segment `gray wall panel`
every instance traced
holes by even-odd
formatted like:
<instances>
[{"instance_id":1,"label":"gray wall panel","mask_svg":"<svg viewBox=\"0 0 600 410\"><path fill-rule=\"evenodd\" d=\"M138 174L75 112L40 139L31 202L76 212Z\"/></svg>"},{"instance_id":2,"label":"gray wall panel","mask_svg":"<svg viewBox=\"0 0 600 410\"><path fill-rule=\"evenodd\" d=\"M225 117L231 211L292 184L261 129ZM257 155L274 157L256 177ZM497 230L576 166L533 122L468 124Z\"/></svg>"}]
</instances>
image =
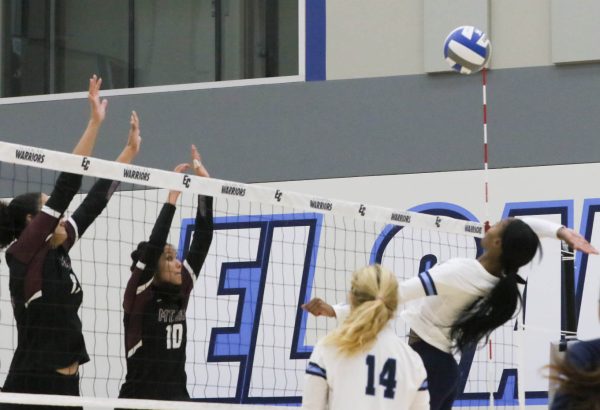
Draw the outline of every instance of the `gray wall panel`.
<instances>
[{"instance_id":1,"label":"gray wall panel","mask_svg":"<svg viewBox=\"0 0 600 410\"><path fill-rule=\"evenodd\" d=\"M551 27L552 59L553 63L567 63L593 61L600 61L600 45L598 41L600 30L598 23L600 16L600 3L596 0L551 0Z\"/></svg>"},{"instance_id":2,"label":"gray wall panel","mask_svg":"<svg viewBox=\"0 0 600 410\"><path fill-rule=\"evenodd\" d=\"M110 97L108 117L95 156L111 159L117 155L127 133L128 112L135 108L140 114L142 122L143 151L137 162L141 165L168 169L187 157L187 144L194 142L200 147L212 175L219 178L250 182L477 169L482 167L481 78L447 74L428 76L413 76L274 85ZM491 167L503 167L600 162L600 71L598 65L563 67L544 67L490 71L488 93ZM87 105L84 99L0 106L0 139L61 150L70 150L85 124Z\"/></svg>"}]
</instances>

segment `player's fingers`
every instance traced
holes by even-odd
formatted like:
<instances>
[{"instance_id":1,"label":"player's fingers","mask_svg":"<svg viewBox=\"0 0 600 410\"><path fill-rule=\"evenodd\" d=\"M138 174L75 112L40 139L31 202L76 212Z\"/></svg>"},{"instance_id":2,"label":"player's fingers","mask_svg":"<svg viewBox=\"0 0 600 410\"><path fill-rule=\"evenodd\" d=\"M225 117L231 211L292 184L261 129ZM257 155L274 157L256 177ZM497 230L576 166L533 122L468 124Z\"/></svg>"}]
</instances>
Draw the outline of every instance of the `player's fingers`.
<instances>
[{"instance_id":1,"label":"player's fingers","mask_svg":"<svg viewBox=\"0 0 600 410\"><path fill-rule=\"evenodd\" d=\"M193 158L198 160L201 161L201 159L200 154L195 145L196 144L192 144L191 147L192 156Z\"/></svg>"},{"instance_id":2,"label":"player's fingers","mask_svg":"<svg viewBox=\"0 0 600 410\"><path fill-rule=\"evenodd\" d=\"M178 173L185 171L189 166L190 165L186 163L183 163L178 165L174 168L175 173L176 172L180 172Z\"/></svg>"},{"instance_id":3,"label":"player's fingers","mask_svg":"<svg viewBox=\"0 0 600 410\"><path fill-rule=\"evenodd\" d=\"M584 243L584 244L578 246L575 248L589 254L598 254L598 250L596 250L593 246L588 243Z\"/></svg>"},{"instance_id":4,"label":"player's fingers","mask_svg":"<svg viewBox=\"0 0 600 410\"><path fill-rule=\"evenodd\" d=\"M310 313L313 313L314 308L314 304L313 300L312 300L307 303L302 305L301 304L302 309Z\"/></svg>"},{"instance_id":5,"label":"player's fingers","mask_svg":"<svg viewBox=\"0 0 600 410\"><path fill-rule=\"evenodd\" d=\"M315 298L311 300L305 305L305 310L312 314L316 316L318 316L324 313L324 303L321 299Z\"/></svg>"}]
</instances>

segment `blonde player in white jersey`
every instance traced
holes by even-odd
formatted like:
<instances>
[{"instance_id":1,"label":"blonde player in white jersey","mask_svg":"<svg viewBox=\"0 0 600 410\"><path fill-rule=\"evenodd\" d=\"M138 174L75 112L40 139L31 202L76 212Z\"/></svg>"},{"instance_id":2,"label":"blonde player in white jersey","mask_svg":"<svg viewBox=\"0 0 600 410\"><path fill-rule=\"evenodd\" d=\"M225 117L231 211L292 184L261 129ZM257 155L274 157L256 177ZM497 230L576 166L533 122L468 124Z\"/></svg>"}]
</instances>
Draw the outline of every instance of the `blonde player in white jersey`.
<instances>
[{"instance_id":1,"label":"blonde player in white jersey","mask_svg":"<svg viewBox=\"0 0 600 410\"><path fill-rule=\"evenodd\" d=\"M519 268L531 261L540 245L538 236L562 239L574 249L589 253L599 253L583 237L573 230L545 220L533 218L509 218L499 222L489 229L482 241L484 252L478 259L454 258L440 264L399 285L399 303L406 303L414 300L401 315L410 327L409 344L422 358L427 371L431 405L432 410L449 410L458 392L459 370L453 355L454 351L462 352L473 348L483 339L487 339L491 332L514 316L521 297L517 284L526 282L518 275ZM332 306L319 299L313 299L302 308L315 315L336 316L340 321L348 314L348 307L343 305Z\"/></svg>"},{"instance_id":2,"label":"blonde player in white jersey","mask_svg":"<svg viewBox=\"0 0 600 410\"><path fill-rule=\"evenodd\" d=\"M378 265L372 265L353 272L350 295L351 307L347 318L340 327L330 333L315 346L307 367L304 384L303 409L315 410L320 409L338 410L357 409L367 410L374 409L402 410L407 409L429 409L429 394L427 388L426 371L420 356L395 334L391 321L398 306L398 285L395 275Z\"/></svg>"}]
</instances>

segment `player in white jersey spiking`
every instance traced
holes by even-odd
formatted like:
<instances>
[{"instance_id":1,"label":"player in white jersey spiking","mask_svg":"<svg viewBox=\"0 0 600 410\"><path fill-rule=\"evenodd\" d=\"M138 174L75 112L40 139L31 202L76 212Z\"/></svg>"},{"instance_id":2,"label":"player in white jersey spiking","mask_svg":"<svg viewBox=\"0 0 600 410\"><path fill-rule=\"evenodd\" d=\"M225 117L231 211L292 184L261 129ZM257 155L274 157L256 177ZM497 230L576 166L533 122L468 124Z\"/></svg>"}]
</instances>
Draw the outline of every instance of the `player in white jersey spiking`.
<instances>
[{"instance_id":1,"label":"player in white jersey spiking","mask_svg":"<svg viewBox=\"0 0 600 410\"><path fill-rule=\"evenodd\" d=\"M421 357L427 371L431 410L449 410L458 394L460 373L453 353L473 350L481 340L487 340L491 332L512 318L517 311L521 297L517 284L526 282L518 275L519 268L530 262L540 246L539 237L562 239L574 249L587 253L599 253L582 236L573 230L546 220L531 218L516 219L508 218L499 222L489 229L482 241L483 254L476 259L462 258L453 258L401 283L398 289L401 304L420 299L406 307L401 316L410 328L409 344ZM316 316L322 315L336 317L341 321L350 313L347 305L332 306L316 297L302 307Z\"/></svg>"}]
</instances>

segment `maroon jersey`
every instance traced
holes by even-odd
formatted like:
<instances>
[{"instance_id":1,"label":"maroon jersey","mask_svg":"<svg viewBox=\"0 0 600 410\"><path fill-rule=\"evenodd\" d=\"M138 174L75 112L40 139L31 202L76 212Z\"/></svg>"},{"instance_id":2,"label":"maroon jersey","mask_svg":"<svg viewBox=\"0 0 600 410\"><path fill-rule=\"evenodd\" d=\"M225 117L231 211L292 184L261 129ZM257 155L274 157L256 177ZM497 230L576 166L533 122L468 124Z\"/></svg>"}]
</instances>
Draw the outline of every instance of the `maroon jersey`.
<instances>
[{"instance_id":1,"label":"maroon jersey","mask_svg":"<svg viewBox=\"0 0 600 410\"><path fill-rule=\"evenodd\" d=\"M72 269L69 251L76 241L103 210L117 185L109 180L99 180L66 224L67 240L60 246L52 249L49 240L61 217L81 185L81 175L61 173L51 195L46 204L27 226L16 241L7 250L6 257L10 272L9 286L18 332L18 343L10 368L10 373L24 373L41 369L52 370L66 367L75 362L84 363L89 360L83 337L81 321L77 313L82 301L82 290L77 277Z\"/></svg>"},{"instance_id":2,"label":"maroon jersey","mask_svg":"<svg viewBox=\"0 0 600 410\"><path fill-rule=\"evenodd\" d=\"M189 398L186 385L187 378L185 371L187 330L185 314L192 289L209 250L213 235L212 198L199 195L194 232L190 247L183 261L181 286L155 284L153 278L158 269L159 259L164 250L175 210L173 205L166 203L161 210L149 240L141 251L139 259L132 268L132 273L125 292L124 303L125 349L127 357L127 375L119 396L123 398L140 398L170 400L184 400Z\"/></svg>"}]
</instances>

